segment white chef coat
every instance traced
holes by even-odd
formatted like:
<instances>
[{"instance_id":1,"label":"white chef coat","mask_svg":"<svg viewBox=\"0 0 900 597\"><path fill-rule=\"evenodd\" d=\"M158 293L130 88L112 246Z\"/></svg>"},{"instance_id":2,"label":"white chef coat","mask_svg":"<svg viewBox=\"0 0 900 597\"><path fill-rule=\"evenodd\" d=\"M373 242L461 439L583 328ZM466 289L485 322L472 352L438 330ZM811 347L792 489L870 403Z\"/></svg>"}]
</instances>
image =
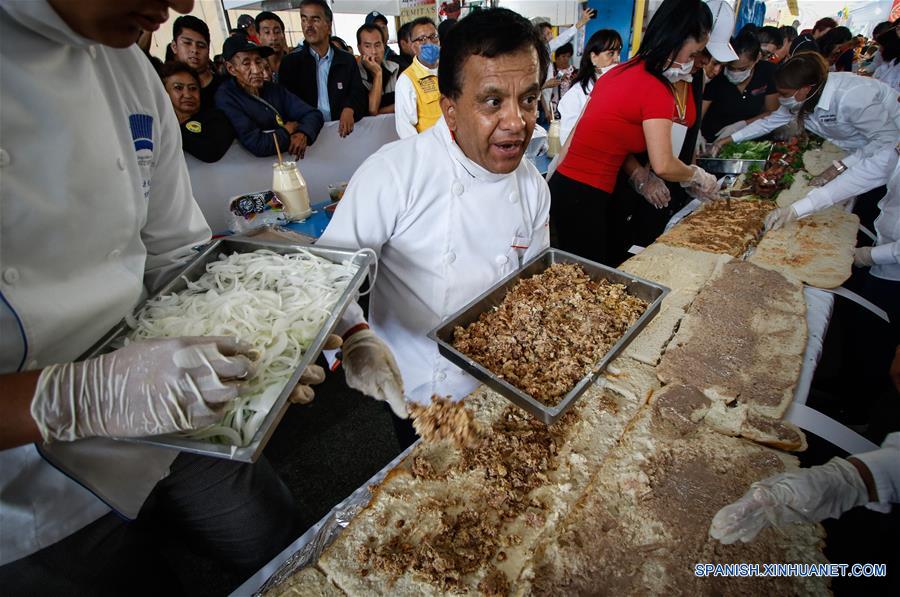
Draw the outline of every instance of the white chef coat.
<instances>
[{"instance_id":1,"label":"white chef coat","mask_svg":"<svg viewBox=\"0 0 900 597\"><path fill-rule=\"evenodd\" d=\"M453 140L443 117L431 129L415 137L388 144L362 164L353 177L333 218L318 244L355 249L369 246L379 255L378 271L368 308L371 327L387 343L398 361L407 398L424 404L436 393L462 399L479 383L439 355L436 344L426 337L426 333L549 245L549 217L550 195L546 182L527 158L510 174L493 174L467 158ZM345 317L344 327L362 319L359 309Z\"/></svg>"},{"instance_id":2,"label":"white chef coat","mask_svg":"<svg viewBox=\"0 0 900 597\"><path fill-rule=\"evenodd\" d=\"M895 432L887 435L880 449L865 453L852 455L863 462L873 475L879 501L872 503L883 506L900 503L900 432ZM887 511L885 508L880 511Z\"/></svg>"},{"instance_id":3,"label":"white chef coat","mask_svg":"<svg viewBox=\"0 0 900 597\"><path fill-rule=\"evenodd\" d=\"M560 144L564 145L570 135L573 131L589 98L595 82L589 82L587 91L585 91L580 83L575 83L562 97L557 107L561 117L560 122Z\"/></svg>"},{"instance_id":4,"label":"white chef coat","mask_svg":"<svg viewBox=\"0 0 900 597\"><path fill-rule=\"evenodd\" d=\"M136 306L147 284L155 284L191 254L191 247L209 240L210 231L193 197L182 152L179 126L166 93L146 57L136 48L114 49L95 44L73 32L44 0L20 1L0 0L0 102L0 239L0 369L2 373L36 369L76 359ZM88 490L46 462L32 445L0 451L0 564L11 562L52 544L102 516L110 509ZM96 439L51 445L73 476L94 464L95 474L114 473L83 454L88 450L133 457L130 476L117 476L111 492L131 491L147 495L178 453ZM67 447L82 448L73 458ZM104 496L104 487L92 487Z\"/></svg>"},{"instance_id":5,"label":"white chef coat","mask_svg":"<svg viewBox=\"0 0 900 597\"><path fill-rule=\"evenodd\" d=\"M884 62L875 69L872 75L874 78L884 83L896 91L900 92L900 61L895 60L889 63Z\"/></svg>"},{"instance_id":6,"label":"white chef coat","mask_svg":"<svg viewBox=\"0 0 900 597\"><path fill-rule=\"evenodd\" d=\"M398 75L395 90L395 124L398 136L402 139L419 134L415 126L418 121L418 113L416 89L409 77ZM438 68L429 68L422 64L421 66L431 74L437 76ZM414 61L418 62L417 56Z\"/></svg>"},{"instance_id":7,"label":"white chef coat","mask_svg":"<svg viewBox=\"0 0 900 597\"><path fill-rule=\"evenodd\" d=\"M872 259L876 264L870 268L870 273L877 277L890 280L900 281L900 161L895 156L895 165L892 173L887 183L887 192L878 204L880 212L874 223L876 234L876 241L872 251ZM895 148L900 153L900 142Z\"/></svg>"},{"instance_id":8,"label":"white chef coat","mask_svg":"<svg viewBox=\"0 0 900 597\"><path fill-rule=\"evenodd\" d=\"M804 123L808 130L829 140L851 154L842 160L848 169L829 184L810 192L806 199L793 204L799 216L807 215L824 196L832 198L832 203L846 199L853 195L839 195L845 191L863 186L874 188L867 184L870 175L864 164L882 151L891 151L900 136L900 105L897 93L879 81L850 73L830 73L821 97L813 111L805 116ZM796 116L783 106L765 118L755 121L731 136L737 142L760 137L792 121Z\"/></svg>"}]
</instances>

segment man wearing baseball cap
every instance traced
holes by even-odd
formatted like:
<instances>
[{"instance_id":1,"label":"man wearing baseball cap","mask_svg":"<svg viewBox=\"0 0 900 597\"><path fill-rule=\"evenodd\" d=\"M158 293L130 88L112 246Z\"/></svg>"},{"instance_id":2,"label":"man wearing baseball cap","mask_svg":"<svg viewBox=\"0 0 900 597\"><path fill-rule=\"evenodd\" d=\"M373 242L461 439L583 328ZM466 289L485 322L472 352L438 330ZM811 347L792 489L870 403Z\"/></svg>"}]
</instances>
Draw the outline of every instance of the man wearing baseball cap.
<instances>
[{"instance_id":1,"label":"man wearing baseball cap","mask_svg":"<svg viewBox=\"0 0 900 597\"><path fill-rule=\"evenodd\" d=\"M398 64L402 64L400 57L388 44L389 40L388 20L386 16L376 10L368 13L365 19L365 25L375 25L382 31L385 50L384 59L393 61Z\"/></svg>"},{"instance_id":2,"label":"man wearing baseball cap","mask_svg":"<svg viewBox=\"0 0 900 597\"><path fill-rule=\"evenodd\" d=\"M313 143L324 123L321 113L282 86L264 80L265 61L273 52L272 48L258 45L240 36L232 36L225 41L223 51L226 67L232 78L221 85L216 95L216 106L229 117L241 146L259 157L276 155L276 148L272 130L277 138L279 145L296 158L302 158L307 147Z\"/></svg>"}]
</instances>

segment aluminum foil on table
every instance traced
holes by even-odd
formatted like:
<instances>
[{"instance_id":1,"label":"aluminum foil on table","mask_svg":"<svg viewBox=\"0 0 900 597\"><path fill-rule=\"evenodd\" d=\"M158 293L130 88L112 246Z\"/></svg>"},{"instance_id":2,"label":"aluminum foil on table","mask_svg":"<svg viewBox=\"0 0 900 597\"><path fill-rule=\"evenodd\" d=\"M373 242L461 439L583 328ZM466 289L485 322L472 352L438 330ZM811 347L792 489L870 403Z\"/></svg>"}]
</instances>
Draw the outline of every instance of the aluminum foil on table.
<instances>
[{"instance_id":1,"label":"aluminum foil on table","mask_svg":"<svg viewBox=\"0 0 900 597\"><path fill-rule=\"evenodd\" d=\"M349 496L337 505L317 523L311 527L289 547L276 557L270 565L274 564L278 567L256 588L252 586L255 581L263 581L255 576L236 590L234 594L246 594L245 587L255 591L253 596L260 596L273 589L307 566L314 565L324 551L350 523L356 515L366 507L373 497L372 488L382 482L391 470L404 460L420 440L417 440L414 444L402 452ZM279 566L278 559L283 559Z\"/></svg>"}]
</instances>

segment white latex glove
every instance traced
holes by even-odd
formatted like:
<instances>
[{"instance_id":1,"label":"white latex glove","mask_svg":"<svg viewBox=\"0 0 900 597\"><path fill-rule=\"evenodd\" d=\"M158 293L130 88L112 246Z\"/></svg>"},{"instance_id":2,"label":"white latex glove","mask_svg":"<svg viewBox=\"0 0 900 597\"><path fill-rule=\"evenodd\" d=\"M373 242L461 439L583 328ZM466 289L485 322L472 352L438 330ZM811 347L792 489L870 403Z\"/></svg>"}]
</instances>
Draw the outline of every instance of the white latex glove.
<instances>
[{"instance_id":1,"label":"white latex glove","mask_svg":"<svg viewBox=\"0 0 900 597\"><path fill-rule=\"evenodd\" d=\"M722 128L716 135L716 141L723 139L727 137L731 137L735 133L745 128L748 124L745 120L741 120L736 122Z\"/></svg>"},{"instance_id":2,"label":"white latex glove","mask_svg":"<svg viewBox=\"0 0 900 597\"><path fill-rule=\"evenodd\" d=\"M692 176L690 180L680 183L682 187L686 187L691 191L694 196L703 201L712 200L718 198L719 184L714 175L708 173L698 166L691 164Z\"/></svg>"},{"instance_id":3,"label":"white latex glove","mask_svg":"<svg viewBox=\"0 0 900 597\"><path fill-rule=\"evenodd\" d=\"M660 209L668 205L670 198L670 193L668 188L662 180L658 177L648 168L644 167L639 167L630 175L630 182L635 191L642 195L649 203Z\"/></svg>"},{"instance_id":4,"label":"white latex glove","mask_svg":"<svg viewBox=\"0 0 900 597\"><path fill-rule=\"evenodd\" d=\"M403 394L403 381L394 357L388 346L369 329L364 329L354 333L344 342L342 350L346 381L349 386L377 400L386 401L396 416L407 419L408 414Z\"/></svg>"},{"instance_id":5,"label":"white latex glove","mask_svg":"<svg viewBox=\"0 0 900 597\"><path fill-rule=\"evenodd\" d=\"M864 246L855 248L854 255L854 266L859 267L869 267L875 265L872 255L872 247L868 246Z\"/></svg>"},{"instance_id":6,"label":"white latex glove","mask_svg":"<svg viewBox=\"0 0 900 597\"><path fill-rule=\"evenodd\" d=\"M149 340L133 343L117 351L78 363L52 365L41 371L30 412L46 442L54 440L70 441L90 437L141 437L194 429L214 423L222 417L224 409L240 394L241 381L254 375L254 366L250 359L250 346L229 337L184 337Z\"/></svg>"},{"instance_id":7,"label":"white latex glove","mask_svg":"<svg viewBox=\"0 0 900 597\"><path fill-rule=\"evenodd\" d=\"M868 503L869 499L867 488L857 469L849 462L840 458L834 458L826 464L777 475L753 484L748 492L737 501L724 507L714 516L709 532L710 536L725 544L752 541L761 530L768 526L778 526L798 522L815 522L830 518L836 518L849 509Z\"/></svg>"},{"instance_id":8,"label":"white latex glove","mask_svg":"<svg viewBox=\"0 0 900 597\"><path fill-rule=\"evenodd\" d=\"M777 208L769 213L764 220L764 227L765 231L776 230L798 219L798 214L791 206Z\"/></svg>"},{"instance_id":9,"label":"white latex glove","mask_svg":"<svg viewBox=\"0 0 900 597\"><path fill-rule=\"evenodd\" d=\"M292 403L303 404L308 404L314 399L314 389L310 386L322 383L325 379L325 372L323 368L317 365L311 364L305 369L289 398ZM335 350L341 347L342 343L341 337L334 334L330 334L323 345L323 350Z\"/></svg>"}]
</instances>

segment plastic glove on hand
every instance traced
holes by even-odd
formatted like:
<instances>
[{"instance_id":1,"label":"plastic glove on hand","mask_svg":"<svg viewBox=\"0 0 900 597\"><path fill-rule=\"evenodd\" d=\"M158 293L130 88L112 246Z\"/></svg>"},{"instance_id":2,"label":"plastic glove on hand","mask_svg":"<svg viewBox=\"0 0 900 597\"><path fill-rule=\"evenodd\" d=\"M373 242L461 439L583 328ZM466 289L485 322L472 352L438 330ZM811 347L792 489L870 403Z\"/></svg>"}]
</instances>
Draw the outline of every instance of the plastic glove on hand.
<instances>
[{"instance_id":1,"label":"plastic glove on hand","mask_svg":"<svg viewBox=\"0 0 900 597\"><path fill-rule=\"evenodd\" d=\"M863 267L869 267L875 265L872 255L872 247L868 246L854 248L854 266L862 268Z\"/></svg>"},{"instance_id":2,"label":"plastic glove on hand","mask_svg":"<svg viewBox=\"0 0 900 597\"><path fill-rule=\"evenodd\" d=\"M226 407L241 393L242 381L254 375L250 346L229 337L182 337L135 342L119 350L83 362L49 366L42 371L31 406L31 413L46 443L53 440L71 441L89 437L141 437L195 429L219 421Z\"/></svg>"},{"instance_id":3,"label":"plastic glove on hand","mask_svg":"<svg viewBox=\"0 0 900 597\"><path fill-rule=\"evenodd\" d=\"M706 172L701 168L695 165L691 165L692 175L690 180L680 183L682 187L687 187L694 196L702 201L707 201L718 198L719 184L715 176Z\"/></svg>"},{"instance_id":4,"label":"plastic glove on hand","mask_svg":"<svg viewBox=\"0 0 900 597\"><path fill-rule=\"evenodd\" d=\"M408 414L403 394L403 381L394 357L387 345L370 330L365 329L356 332L345 341L342 350L346 381L349 386L377 400L386 401L396 416L407 419Z\"/></svg>"},{"instance_id":5,"label":"plastic glove on hand","mask_svg":"<svg viewBox=\"0 0 900 597\"><path fill-rule=\"evenodd\" d=\"M302 374L298 383L290 395L290 402L298 404L308 404L314 399L314 389L310 386L321 384L325 379L325 372L323 368L317 365L313 364L307 367ZM323 350L335 350L341 347L342 343L341 337L334 334L330 334L323 345Z\"/></svg>"},{"instance_id":6,"label":"plastic glove on hand","mask_svg":"<svg viewBox=\"0 0 900 597\"><path fill-rule=\"evenodd\" d=\"M838 516L851 508L868 503L868 491L857 469L849 462L840 458L834 458L826 464L777 475L753 484L748 492L737 501L724 507L714 516L709 532L710 536L724 544L752 541L760 531L768 526L779 526L796 522L815 522Z\"/></svg>"},{"instance_id":7,"label":"plastic glove on hand","mask_svg":"<svg viewBox=\"0 0 900 597\"><path fill-rule=\"evenodd\" d=\"M764 221L764 230L767 232L771 230L776 230L798 219L798 216L791 206L786 207L781 207L769 212Z\"/></svg>"},{"instance_id":8,"label":"plastic glove on hand","mask_svg":"<svg viewBox=\"0 0 900 597\"><path fill-rule=\"evenodd\" d=\"M670 200L670 193L668 188L662 180L658 177L648 168L639 168L634 171L630 177L630 182L635 191L642 195L649 203L659 209L667 206Z\"/></svg>"},{"instance_id":9,"label":"plastic glove on hand","mask_svg":"<svg viewBox=\"0 0 900 597\"><path fill-rule=\"evenodd\" d=\"M809 186L814 187L819 187L823 186L835 178L847 168L838 168L838 162L836 162L831 166L830 166L820 174L810 179Z\"/></svg>"},{"instance_id":10,"label":"plastic glove on hand","mask_svg":"<svg viewBox=\"0 0 900 597\"><path fill-rule=\"evenodd\" d=\"M745 128L748 124L745 120L741 120L724 127L718 132L716 137L716 141L726 138L730 138L733 134Z\"/></svg>"}]
</instances>

